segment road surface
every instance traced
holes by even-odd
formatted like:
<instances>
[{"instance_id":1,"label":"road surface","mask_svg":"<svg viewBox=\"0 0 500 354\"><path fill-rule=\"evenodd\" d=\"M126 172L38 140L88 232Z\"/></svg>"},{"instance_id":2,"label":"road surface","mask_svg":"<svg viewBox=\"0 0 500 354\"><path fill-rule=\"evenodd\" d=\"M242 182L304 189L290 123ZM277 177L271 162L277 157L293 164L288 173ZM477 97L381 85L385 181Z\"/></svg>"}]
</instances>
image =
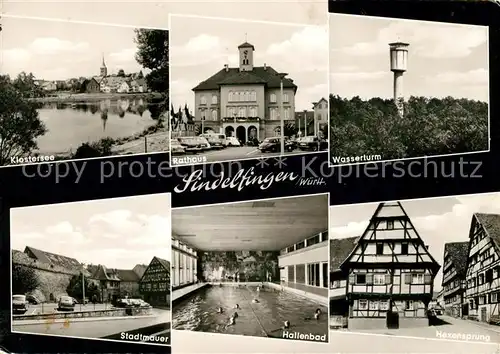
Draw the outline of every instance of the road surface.
<instances>
[{"instance_id":1,"label":"road surface","mask_svg":"<svg viewBox=\"0 0 500 354\"><path fill-rule=\"evenodd\" d=\"M281 155L279 152L270 152L262 153L255 147L241 146L243 147L229 147L224 149L218 150L212 150L204 153L194 154L190 154L172 157L172 164L177 165L182 165L186 163L182 162L176 163L175 157L182 159L183 156L194 157L204 157L205 162L218 162L238 160L245 159L256 159L261 157L266 158L270 158L277 157ZM302 151L297 149L291 152L286 152L283 156L295 155L300 154L305 154L310 151Z\"/></svg>"},{"instance_id":2,"label":"road surface","mask_svg":"<svg viewBox=\"0 0 500 354\"><path fill-rule=\"evenodd\" d=\"M170 322L171 320L171 312L167 310L153 309L153 315L149 316L142 316L95 318L86 318L54 320L41 320L36 321L28 320L14 320L12 324L12 328L14 332L19 332L41 334L89 338L100 338L114 336L122 332L132 332L136 333L140 329L155 326L154 334L150 329L145 330L145 335L150 335L162 333L169 333Z\"/></svg>"}]
</instances>

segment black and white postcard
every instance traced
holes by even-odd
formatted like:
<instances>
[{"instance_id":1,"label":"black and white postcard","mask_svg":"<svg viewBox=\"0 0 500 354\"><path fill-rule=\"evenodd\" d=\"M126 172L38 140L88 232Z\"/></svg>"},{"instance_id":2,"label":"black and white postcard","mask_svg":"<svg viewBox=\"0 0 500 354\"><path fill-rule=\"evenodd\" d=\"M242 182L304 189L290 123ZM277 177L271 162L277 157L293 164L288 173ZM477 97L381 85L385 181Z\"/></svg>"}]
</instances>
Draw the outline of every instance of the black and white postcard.
<instances>
[{"instance_id":1,"label":"black and white postcard","mask_svg":"<svg viewBox=\"0 0 500 354\"><path fill-rule=\"evenodd\" d=\"M168 31L160 29L148 29L52 20L11 17L2 17L2 75L0 79L0 96L10 104L2 116L0 135L0 166L135 154L169 152L168 111Z\"/></svg>"},{"instance_id":2,"label":"black and white postcard","mask_svg":"<svg viewBox=\"0 0 500 354\"><path fill-rule=\"evenodd\" d=\"M202 332L276 338L317 342L328 342L328 255L329 251L328 232L328 194L315 195L172 209L172 273L173 329Z\"/></svg>"},{"instance_id":3,"label":"black and white postcard","mask_svg":"<svg viewBox=\"0 0 500 354\"><path fill-rule=\"evenodd\" d=\"M334 165L384 161L489 151L489 66L488 27L336 14L329 14L329 32L330 52L329 56L330 80L329 114L330 132L330 163Z\"/></svg>"},{"instance_id":4,"label":"black and white postcard","mask_svg":"<svg viewBox=\"0 0 500 354\"><path fill-rule=\"evenodd\" d=\"M170 345L171 300L170 291L170 264L171 248L168 234L170 227L170 193L134 197L98 200L94 201L16 208L11 210L11 242L12 332L94 339L117 340L159 345Z\"/></svg>"},{"instance_id":5,"label":"black and white postcard","mask_svg":"<svg viewBox=\"0 0 500 354\"><path fill-rule=\"evenodd\" d=\"M500 193L475 195L331 207L330 250L330 328L340 333L344 332L388 336L404 345L406 340L418 338L436 341L467 342L476 344L475 351L488 351L490 346L500 341L500 317L498 296L500 291Z\"/></svg>"},{"instance_id":6,"label":"black and white postcard","mask_svg":"<svg viewBox=\"0 0 500 354\"><path fill-rule=\"evenodd\" d=\"M178 15L171 15L169 25L171 50L171 96L172 164L192 164L247 159L322 151L326 151L328 146L327 131L328 121L327 98L328 46L327 26L316 26L241 20L230 18L214 18Z\"/></svg>"}]
</instances>

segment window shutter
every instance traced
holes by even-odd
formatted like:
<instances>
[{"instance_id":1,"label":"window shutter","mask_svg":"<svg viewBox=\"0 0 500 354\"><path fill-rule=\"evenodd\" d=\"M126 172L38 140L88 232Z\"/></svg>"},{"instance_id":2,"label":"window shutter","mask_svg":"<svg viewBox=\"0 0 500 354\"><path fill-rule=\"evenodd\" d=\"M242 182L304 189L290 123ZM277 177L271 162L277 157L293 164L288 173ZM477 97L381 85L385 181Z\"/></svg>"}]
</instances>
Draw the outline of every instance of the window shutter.
<instances>
[{"instance_id":1,"label":"window shutter","mask_svg":"<svg viewBox=\"0 0 500 354\"><path fill-rule=\"evenodd\" d=\"M412 276L410 273L406 273L404 276L405 282L405 284L411 284Z\"/></svg>"},{"instance_id":2,"label":"window shutter","mask_svg":"<svg viewBox=\"0 0 500 354\"><path fill-rule=\"evenodd\" d=\"M386 285L391 283L391 276L390 274L386 274L385 277L385 283Z\"/></svg>"},{"instance_id":3,"label":"window shutter","mask_svg":"<svg viewBox=\"0 0 500 354\"><path fill-rule=\"evenodd\" d=\"M366 284L371 285L373 284L373 280L374 276L373 274L367 274L366 277Z\"/></svg>"},{"instance_id":4,"label":"window shutter","mask_svg":"<svg viewBox=\"0 0 500 354\"><path fill-rule=\"evenodd\" d=\"M351 284L355 284L355 275L351 274L349 277L349 283Z\"/></svg>"},{"instance_id":5,"label":"window shutter","mask_svg":"<svg viewBox=\"0 0 500 354\"><path fill-rule=\"evenodd\" d=\"M429 274L425 274L424 277L424 284L428 285L432 284L432 276Z\"/></svg>"}]
</instances>

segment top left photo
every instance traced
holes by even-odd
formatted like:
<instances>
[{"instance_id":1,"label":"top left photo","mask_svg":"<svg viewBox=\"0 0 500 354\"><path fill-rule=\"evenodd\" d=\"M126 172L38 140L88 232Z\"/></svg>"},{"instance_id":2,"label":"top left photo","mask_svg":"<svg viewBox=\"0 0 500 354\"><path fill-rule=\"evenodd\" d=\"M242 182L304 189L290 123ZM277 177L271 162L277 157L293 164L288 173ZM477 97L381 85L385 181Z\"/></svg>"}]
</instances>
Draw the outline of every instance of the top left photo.
<instances>
[{"instance_id":1,"label":"top left photo","mask_svg":"<svg viewBox=\"0 0 500 354\"><path fill-rule=\"evenodd\" d=\"M168 29L137 28L109 25L15 17L1 17L2 41L0 87L0 100L7 105L0 116L0 167L69 160L170 152L170 139L168 119Z\"/></svg>"}]
</instances>

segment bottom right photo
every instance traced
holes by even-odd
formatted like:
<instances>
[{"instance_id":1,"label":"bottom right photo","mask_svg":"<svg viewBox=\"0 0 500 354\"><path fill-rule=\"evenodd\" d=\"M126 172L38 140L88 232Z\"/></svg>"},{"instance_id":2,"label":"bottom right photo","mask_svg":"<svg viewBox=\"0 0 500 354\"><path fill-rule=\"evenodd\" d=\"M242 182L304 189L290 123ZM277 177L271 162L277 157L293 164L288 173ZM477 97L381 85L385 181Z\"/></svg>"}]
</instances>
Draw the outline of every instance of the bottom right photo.
<instances>
[{"instance_id":1,"label":"bottom right photo","mask_svg":"<svg viewBox=\"0 0 500 354\"><path fill-rule=\"evenodd\" d=\"M486 343L500 343L500 193L486 194L340 206L330 207L330 273L329 283L330 331L398 337ZM371 341L367 339L366 344L368 353Z\"/></svg>"}]
</instances>

